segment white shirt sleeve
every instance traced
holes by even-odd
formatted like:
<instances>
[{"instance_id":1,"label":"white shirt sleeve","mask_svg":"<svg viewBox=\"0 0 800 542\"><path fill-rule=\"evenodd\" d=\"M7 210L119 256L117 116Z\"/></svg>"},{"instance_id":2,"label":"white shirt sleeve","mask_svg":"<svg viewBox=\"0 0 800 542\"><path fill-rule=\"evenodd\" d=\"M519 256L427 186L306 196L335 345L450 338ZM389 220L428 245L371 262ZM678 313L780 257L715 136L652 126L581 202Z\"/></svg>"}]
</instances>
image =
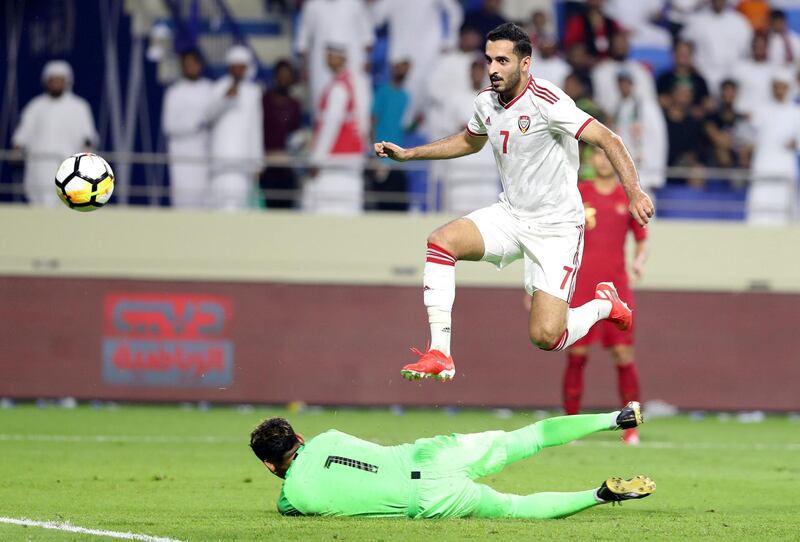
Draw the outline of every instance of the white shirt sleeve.
<instances>
[{"instance_id":1,"label":"white shirt sleeve","mask_svg":"<svg viewBox=\"0 0 800 542\"><path fill-rule=\"evenodd\" d=\"M202 116L187 114L186 110L182 108L179 100L180 96L175 92L175 88L171 87L167 92L162 113L162 130L166 136L172 138L192 135L200 129L204 120L203 114Z\"/></svg>"},{"instance_id":2,"label":"white shirt sleeve","mask_svg":"<svg viewBox=\"0 0 800 542\"><path fill-rule=\"evenodd\" d=\"M472 116L468 121L466 125L466 129L468 133L474 136L488 136L487 130L478 107L478 103L476 98L474 105L474 112Z\"/></svg>"},{"instance_id":3,"label":"white shirt sleeve","mask_svg":"<svg viewBox=\"0 0 800 542\"><path fill-rule=\"evenodd\" d=\"M560 134L565 134L579 139L580 135L585 127L593 120L592 116L577 107L572 99L560 91L556 94L557 100L553 103L544 99L539 100L543 105L542 109L547 119L550 130Z\"/></svg>"},{"instance_id":4,"label":"white shirt sleeve","mask_svg":"<svg viewBox=\"0 0 800 542\"><path fill-rule=\"evenodd\" d=\"M313 149L311 156L311 162L316 165L321 164L328 157L338 135L347 113L347 107L348 95L347 91L342 84L337 83L333 87L328 96L328 100L326 106L319 119L320 127Z\"/></svg>"},{"instance_id":5,"label":"white shirt sleeve","mask_svg":"<svg viewBox=\"0 0 800 542\"><path fill-rule=\"evenodd\" d=\"M307 2L301 12L294 45L296 51L300 54L307 54L310 50L314 28L314 11L315 4L312 2Z\"/></svg>"},{"instance_id":6,"label":"white shirt sleeve","mask_svg":"<svg viewBox=\"0 0 800 542\"><path fill-rule=\"evenodd\" d=\"M32 101L22 110L21 119L19 124L12 137L12 145L24 148L30 144L31 134L35 123L37 101Z\"/></svg>"}]
</instances>

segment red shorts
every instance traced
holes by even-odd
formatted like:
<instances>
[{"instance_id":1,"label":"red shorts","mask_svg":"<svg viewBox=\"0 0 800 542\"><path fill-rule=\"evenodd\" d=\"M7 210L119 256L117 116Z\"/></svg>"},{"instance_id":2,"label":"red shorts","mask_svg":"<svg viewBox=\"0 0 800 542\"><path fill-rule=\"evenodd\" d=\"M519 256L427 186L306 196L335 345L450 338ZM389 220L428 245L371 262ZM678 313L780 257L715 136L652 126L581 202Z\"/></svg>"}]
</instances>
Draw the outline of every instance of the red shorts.
<instances>
[{"instance_id":1,"label":"red shorts","mask_svg":"<svg viewBox=\"0 0 800 542\"><path fill-rule=\"evenodd\" d=\"M620 345L633 345L636 316L633 294L626 279L618 277L614 282L620 297L634 312L632 325L628 330L622 331L609 321L603 320L595 324L584 337L575 342L572 346L588 346L600 341L605 348ZM588 278L579 274L577 286L572 305L574 307L594 299L594 290L596 283L592 283L592 280L580 280Z\"/></svg>"}]
</instances>

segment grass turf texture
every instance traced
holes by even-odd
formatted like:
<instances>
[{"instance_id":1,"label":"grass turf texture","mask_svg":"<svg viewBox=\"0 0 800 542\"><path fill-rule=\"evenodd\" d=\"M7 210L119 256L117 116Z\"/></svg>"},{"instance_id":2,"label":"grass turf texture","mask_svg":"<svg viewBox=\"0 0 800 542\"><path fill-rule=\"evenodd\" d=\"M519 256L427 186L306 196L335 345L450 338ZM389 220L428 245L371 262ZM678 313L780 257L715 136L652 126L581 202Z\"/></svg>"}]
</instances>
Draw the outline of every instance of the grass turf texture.
<instances>
[{"instance_id":1,"label":"grass turf texture","mask_svg":"<svg viewBox=\"0 0 800 542\"><path fill-rule=\"evenodd\" d=\"M194 541L229 540L371 541L572 539L577 540L778 540L799 539L800 527L796 506L800 499L800 423L779 416L755 425L709 418L695 422L683 417L654 420L643 427L641 448L626 447L618 443L619 433L596 434L576 445L549 449L484 481L499 490L520 493L580 490L596 486L609 475L648 474L658 482L658 491L646 500L594 508L567 519L542 521L460 519L421 521L401 519L283 518L274 510L281 482L260 465L247 446L249 430L266 416L286 415L298 431L309 437L332 427L387 445L441 433L517 428L538 419L521 411L504 420L484 411L463 411L451 416L441 411L411 411L399 417L384 411L327 410L289 415L285 410L261 409L244 413L227 407L205 411L163 407L122 407L114 410L83 407L73 410L24 406L0 411L0 516L69 522L81 527L138 533ZM98 537L0 524L0 540L100 540Z\"/></svg>"}]
</instances>

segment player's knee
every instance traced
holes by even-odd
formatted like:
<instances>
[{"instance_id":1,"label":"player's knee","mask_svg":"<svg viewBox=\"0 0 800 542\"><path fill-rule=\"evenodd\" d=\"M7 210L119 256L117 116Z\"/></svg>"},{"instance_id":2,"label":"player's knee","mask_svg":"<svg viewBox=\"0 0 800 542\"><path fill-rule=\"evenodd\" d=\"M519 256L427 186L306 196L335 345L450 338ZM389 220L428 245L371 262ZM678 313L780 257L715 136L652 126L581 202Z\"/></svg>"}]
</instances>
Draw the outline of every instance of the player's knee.
<instances>
[{"instance_id":1,"label":"player's knee","mask_svg":"<svg viewBox=\"0 0 800 542\"><path fill-rule=\"evenodd\" d=\"M630 365L633 361L633 350L630 346L624 345L619 345L613 347L610 349L614 363L618 366L623 366Z\"/></svg>"},{"instance_id":2,"label":"player's knee","mask_svg":"<svg viewBox=\"0 0 800 542\"><path fill-rule=\"evenodd\" d=\"M530 330L530 339L534 346L543 350L551 350L555 348L562 337L564 330L563 326L543 324L538 324L540 325L531 326Z\"/></svg>"},{"instance_id":3,"label":"player's knee","mask_svg":"<svg viewBox=\"0 0 800 542\"><path fill-rule=\"evenodd\" d=\"M454 240L451 235L449 235L445 228L438 228L429 235L427 240L428 244L433 244L446 250L452 254L454 249Z\"/></svg>"}]
</instances>

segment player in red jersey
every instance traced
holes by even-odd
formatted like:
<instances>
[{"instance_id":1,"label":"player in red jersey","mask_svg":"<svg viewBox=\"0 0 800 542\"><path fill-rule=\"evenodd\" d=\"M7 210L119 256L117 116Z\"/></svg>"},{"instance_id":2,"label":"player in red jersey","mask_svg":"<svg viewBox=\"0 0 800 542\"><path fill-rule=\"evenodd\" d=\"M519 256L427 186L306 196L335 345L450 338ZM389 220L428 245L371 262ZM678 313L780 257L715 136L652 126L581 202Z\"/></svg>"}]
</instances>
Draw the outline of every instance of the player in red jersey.
<instances>
[{"instance_id":1,"label":"player in red jersey","mask_svg":"<svg viewBox=\"0 0 800 542\"><path fill-rule=\"evenodd\" d=\"M601 281L612 280L620 296L634 310L634 297L630 288L625 259L625 244L628 233L632 232L636 242L634 259L631 268L634 280L641 277L647 253L647 230L638 224L628 213L628 200L610 161L602 150L595 148L591 161L596 173L593 181L580 182L578 186L584 203L586 218L586 229L583 259L572 303L577 306L595 298L595 284ZM632 401L639 401L639 379L634 357L634 343L633 326L626 330L621 330L608 321L600 321L589 330L588 334L574 343L568 350L568 361L563 383L563 395L565 414L578 414L583 390L583 372L587 359L590 345L598 341L610 352L616 365L618 380L618 388L622 404ZM622 438L629 444L638 444L639 438L636 429L627 429Z\"/></svg>"}]
</instances>

